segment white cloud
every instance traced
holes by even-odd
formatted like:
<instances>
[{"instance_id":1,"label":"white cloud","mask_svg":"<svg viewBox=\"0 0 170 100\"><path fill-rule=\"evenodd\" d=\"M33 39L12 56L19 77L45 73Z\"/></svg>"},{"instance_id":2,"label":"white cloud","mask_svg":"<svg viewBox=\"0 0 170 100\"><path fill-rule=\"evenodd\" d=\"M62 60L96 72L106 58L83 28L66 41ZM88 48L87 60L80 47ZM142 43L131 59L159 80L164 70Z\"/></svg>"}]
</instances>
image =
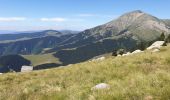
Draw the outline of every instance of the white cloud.
<instances>
[{"instance_id":1,"label":"white cloud","mask_svg":"<svg viewBox=\"0 0 170 100\"><path fill-rule=\"evenodd\" d=\"M63 22L67 20L66 18L42 18L39 20L46 22Z\"/></svg>"},{"instance_id":2,"label":"white cloud","mask_svg":"<svg viewBox=\"0 0 170 100\"><path fill-rule=\"evenodd\" d=\"M24 17L0 17L0 22L10 22L19 21L23 21L27 19Z\"/></svg>"}]
</instances>

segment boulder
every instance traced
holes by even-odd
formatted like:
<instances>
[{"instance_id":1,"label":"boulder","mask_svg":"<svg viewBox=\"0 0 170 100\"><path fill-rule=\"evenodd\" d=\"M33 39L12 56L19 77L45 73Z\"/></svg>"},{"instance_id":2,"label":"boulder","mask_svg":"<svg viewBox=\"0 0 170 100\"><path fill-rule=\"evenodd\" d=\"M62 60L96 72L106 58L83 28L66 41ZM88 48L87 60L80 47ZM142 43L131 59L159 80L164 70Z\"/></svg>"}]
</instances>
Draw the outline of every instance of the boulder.
<instances>
[{"instance_id":1,"label":"boulder","mask_svg":"<svg viewBox=\"0 0 170 100\"><path fill-rule=\"evenodd\" d=\"M161 50L159 49L155 48L157 49L155 49L151 52L159 52Z\"/></svg>"},{"instance_id":2,"label":"boulder","mask_svg":"<svg viewBox=\"0 0 170 100\"><path fill-rule=\"evenodd\" d=\"M91 88L91 90L96 90L109 89L110 87L111 86L105 83L101 83Z\"/></svg>"},{"instance_id":3,"label":"boulder","mask_svg":"<svg viewBox=\"0 0 170 100\"><path fill-rule=\"evenodd\" d=\"M128 51L127 53L122 55L122 56L126 56L131 55L130 51L129 53Z\"/></svg>"},{"instance_id":4,"label":"boulder","mask_svg":"<svg viewBox=\"0 0 170 100\"><path fill-rule=\"evenodd\" d=\"M104 60L106 58L104 57L100 57L100 58L95 59L97 60Z\"/></svg>"},{"instance_id":5,"label":"boulder","mask_svg":"<svg viewBox=\"0 0 170 100\"><path fill-rule=\"evenodd\" d=\"M102 56L102 57L92 59L92 61L100 61L105 59L106 58Z\"/></svg>"},{"instance_id":6,"label":"boulder","mask_svg":"<svg viewBox=\"0 0 170 100\"><path fill-rule=\"evenodd\" d=\"M154 42L151 46L147 48L147 50L158 49L159 49L163 46L165 42L163 41L158 41Z\"/></svg>"},{"instance_id":7,"label":"boulder","mask_svg":"<svg viewBox=\"0 0 170 100\"><path fill-rule=\"evenodd\" d=\"M138 50L136 50L131 53L133 54L140 53L144 51Z\"/></svg>"},{"instance_id":8,"label":"boulder","mask_svg":"<svg viewBox=\"0 0 170 100\"><path fill-rule=\"evenodd\" d=\"M0 73L1 76L3 73Z\"/></svg>"},{"instance_id":9,"label":"boulder","mask_svg":"<svg viewBox=\"0 0 170 100\"><path fill-rule=\"evenodd\" d=\"M72 64L68 64L70 65L66 65L68 66L72 66Z\"/></svg>"},{"instance_id":10,"label":"boulder","mask_svg":"<svg viewBox=\"0 0 170 100\"><path fill-rule=\"evenodd\" d=\"M33 66L22 66L21 71L22 72L29 72L33 70Z\"/></svg>"},{"instance_id":11,"label":"boulder","mask_svg":"<svg viewBox=\"0 0 170 100\"><path fill-rule=\"evenodd\" d=\"M117 55L117 57L121 57L123 55Z\"/></svg>"}]
</instances>

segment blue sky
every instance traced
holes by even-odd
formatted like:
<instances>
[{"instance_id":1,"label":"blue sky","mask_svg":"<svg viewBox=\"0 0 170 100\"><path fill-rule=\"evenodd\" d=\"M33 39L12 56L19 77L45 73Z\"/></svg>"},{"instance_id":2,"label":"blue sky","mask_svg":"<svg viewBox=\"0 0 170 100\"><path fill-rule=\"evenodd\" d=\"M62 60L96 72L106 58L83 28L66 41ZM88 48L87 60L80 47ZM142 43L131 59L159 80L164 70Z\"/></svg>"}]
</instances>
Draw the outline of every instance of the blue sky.
<instances>
[{"instance_id":1,"label":"blue sky","mask_svg":"<svg viewBox=\"0 0 170 100\"><path fill-rule=\"evenodd\" d=\"M169 3L170 5L170 0L0 0L0 30L15 30L20 31L37 30L54 29L59 30L63 29L78 30L83 30L89 28L94 27L98 25L103 24L114 19L118 17L124 13L129 12L135 10L141 10L145 12L149 13L157 17L164 19L170 19L170 15L169 10L170 8Z\"/></svg>"}]
</instances>

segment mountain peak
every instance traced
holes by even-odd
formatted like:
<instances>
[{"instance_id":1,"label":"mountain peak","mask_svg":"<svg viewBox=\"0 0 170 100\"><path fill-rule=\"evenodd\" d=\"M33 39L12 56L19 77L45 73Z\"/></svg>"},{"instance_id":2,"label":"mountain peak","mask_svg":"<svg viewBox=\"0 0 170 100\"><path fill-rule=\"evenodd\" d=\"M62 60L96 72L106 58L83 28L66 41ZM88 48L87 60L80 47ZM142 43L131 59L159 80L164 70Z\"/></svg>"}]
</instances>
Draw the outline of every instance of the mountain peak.
<instances>
[{"instance_id":1,"label":"mountain peak","mask_svg":"<svg viewBox=\"0 0 170 100\"><path fill-rule=\"evenodd\" d=\"M136 10L131 12L129 13L143 13L143 11L139 10Z\"/></svg>"},{"instance_id":2,"label":"mountain peak","mask_svg":"<svg viewBox=\"0 0 170 100\"><path fill-rule=\"evenodd\" d=\"M123 16L130 16L128 15L135 17L135 16L139 16L145 14L143 11L139 10L134 10L136 11L132 11L124 14Z\"/></svg>"},{"instance_id":3,"label":"mountain peak","mask_svg":"<svg viewBox=\"0 0 170 100\"><path fill-rule=\"evenodd\" d=\"M110 29L114 30L114 33L111 34L118 34L122 32L122 30L125 34L124 30L131 29L136 31L133 33L136 33L140 30L142 32L147 29L153 31L151 30L155 30L159 32L157 33L161 33L160 30L166 32L170 31L169 30L168 28L167 30L165 23L163 22L158 18L151 15L140 10L134 10L136 11L132 11L124 14L115 20L111 20L113 21L107 23L102 26L102 29L100 25L99 29L101 29L104 34L103 30L108 31L104 29ZM97 33L101 32L99 31L97 32L95 33ZM134 32L130 32L132 33Z\"/></svg>"},{"instance_id":4,"label":"mountain peak","mask_svg":"<svg viewBox=\"0 0 170 100\"><path fill-rule=\"evenodd\" d=\"M114 20L106 24L106 27L117 27L117 28L119 31L126 28L131 25L136 21L140 19L138 18L144 15L148 15L140 10L136 10L134 11L133 11L126 13L121 16L116 20Z\"/></svg>"}]
</instances>

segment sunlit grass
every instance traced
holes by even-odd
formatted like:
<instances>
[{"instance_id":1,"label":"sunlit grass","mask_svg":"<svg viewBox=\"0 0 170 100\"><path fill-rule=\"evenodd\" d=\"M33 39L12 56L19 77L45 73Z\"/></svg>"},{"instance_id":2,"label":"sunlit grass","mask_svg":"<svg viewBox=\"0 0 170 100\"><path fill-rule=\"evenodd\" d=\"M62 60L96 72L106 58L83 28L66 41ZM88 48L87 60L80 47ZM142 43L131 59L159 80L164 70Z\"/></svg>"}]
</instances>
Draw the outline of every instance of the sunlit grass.
<instances>
[{"instance_id":1,"label":"sunlit grass","mask_svg":"<svg viewBox=\"0 0 170 100\"><path fill-rule=\"evenodd\" d=\"M163 47L160 52L154 53L147 51L143 53L122 57L109 57L103 61L87 62L82 63L73 65L66 67L44 70L40 71L36 71L28 73L12 73L0 76L0 99L5 100L25 100L23 99L32 100L91 100L125 100L123 99L132 100L151 100L149 99L158 100L168 100L170 97L170 65L169 61L170 57L170 46L166 47ZM92 87L99 83L107 83L112 87L108 90L91 91L91 87Z\"/></svg>"},{"instance_id":2,"label":"sunlit grass","mask_svg":"<svg viewBox=\"0 0 170 100\"><path fill-rule=\"evenodd\" d=\"M35 66L47 63L60 63L59 60L50 53L48 54L34 55L23 55L23 57L31 61L32 65Z\"/></svg>"}]
</instances>

